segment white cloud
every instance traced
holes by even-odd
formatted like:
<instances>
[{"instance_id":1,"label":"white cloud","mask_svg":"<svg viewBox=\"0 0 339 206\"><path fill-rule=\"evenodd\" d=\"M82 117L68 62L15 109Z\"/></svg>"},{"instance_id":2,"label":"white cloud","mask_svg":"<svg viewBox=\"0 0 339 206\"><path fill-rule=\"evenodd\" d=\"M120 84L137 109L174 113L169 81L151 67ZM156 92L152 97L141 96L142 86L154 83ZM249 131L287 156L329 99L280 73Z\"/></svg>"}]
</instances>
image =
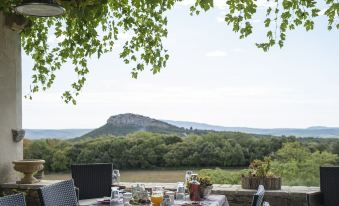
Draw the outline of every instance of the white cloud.
<instances>
[{"instance_id":1,"label":"white cloud","mask_svg":"<svg viewBox=\"0 0 339 206\"><path fill-rule=\"evenodd\" d=\"M226 7L226 1L224 0L214 0L214 7L220 9L225 9ZM177 3L177 5L182 6L180 7L185 7L194 5L196 1L197 0L184 0L182 1Z\"/></svg>"},{"instance_id":2,"label":"white cloud","mask_svg":"<svg viewBox=\"0 0 339 206\"><path fill-rule=\"evenodd\" d=\"M226 7L226 1L224 0L214 0L214 7L215 7L219 9L225 9Z\"/></svg>"},{"instance_id":3,"label":"white cloud","mask_svg":"<svg viewBox=\"0 0 339 206\"><path fill-rule=\"evenodd\" d=\"M227 52L220 50L217 50L213 51L207 52L205 56L210 57L223 57L227 56Z\"/></svg>"},{"instance_id":4,"label":"white cloud","mask_svg":"<svg viewBox=\"0 0 339 206\"><path fill-rule=\"evenodd\" d=\"M124 40L128 40L132 38L133 36L134 35L130 32L121 32L123 33L119 33L119 39Z\"/></svg>"},{"instance_id":5,"label":"white cloud","mask_svg":"<svg viewBox=\"0 0 339 206\"><path fill-rule=\"evenodd\" d=\"M49 43L47 44L56 44L61 42L65 40L65 35L61 35L60 37L56 37L55 35L50 35L48 38L47 42Z\"/></svg>"},{"instance_id":6,"label":"white cloud","mask_svg":"<svg viewBox=\"0 0 339 206\"><path fill-rule=\"evenodd\" d=\"M184 0L179 2L176 4L183 7L187 6L191 6L194 5L195 1L196 0Z\"/></svg>"},{"instance_id":7,"label":"white cloud","mask_svg":"<svg viewBox=\"0 0 339 206\"><path fill-rule=\"evenodd\" d=\"M258 7L263 7L265 8L270 7L274 7L276 6L276 2L274 1L262 0L259 0L255 1L255 2Z\"/></svg>"},{"instance_id":8,"label":"white cloud","mask_svg":"<svg viewBox=\"0 0 339 206\"><path fill-rule=\"evenodd\" d=\"M233 50L232 48L232 52L239 53L244 52L244 49L240 48L234 48Z\"/></svg>"},{"instance_id":9,"label":"white cloud","mask_svg":"<svg viewBox=\"0 0 339 206\"><path fill-rule=\"evenodd\" d=\"M252 22L250 23L260 23L262 21L259 19L254 19L250 21Z\"/></svg>"},{"instance_id":10,"label":"white cloud","mask_svg":"<svg viewBox=\"0 0 339 206\"><path fill-rule=\"evenodd\" d=\"M219 16L218 18L217 16L217 22L222 23L226 22L225 21L225 18L223 16Z\"/></svg>"}]
</instances>

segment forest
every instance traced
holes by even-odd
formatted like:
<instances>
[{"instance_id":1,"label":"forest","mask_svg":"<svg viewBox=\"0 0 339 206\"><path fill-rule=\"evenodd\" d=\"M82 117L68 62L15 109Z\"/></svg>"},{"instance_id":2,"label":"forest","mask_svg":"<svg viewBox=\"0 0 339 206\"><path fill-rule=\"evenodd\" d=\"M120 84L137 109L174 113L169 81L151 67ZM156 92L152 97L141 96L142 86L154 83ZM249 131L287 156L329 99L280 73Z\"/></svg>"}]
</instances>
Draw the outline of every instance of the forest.
<instances>
[{"instance_id":1,"label":"forest","mask_svg":"<svg viewBox=\"0 0 339 206\"><path fill-rule=\"evenodd\" d=\"M104 136L97 138L87 138L66 140L54 139L24 140L24 158L46 160L45 171L50 172L68 172L72 163L85 163L108 162L113 163L114 167L121 170L132 169L180 168L214 168L247 167L251 161L269 156L273 159L272 166L274 170L285 178L284 184L295 185L318 185L319 165L337 164L339 151L339 139L315 138L302 138L279 136L256 135L234 132L212 132L205 134L193 134L183 137L173 135L144 132L139 132L123 136ZM235 177L230 174L222 176L222 169L206 169L201 172L212 173L217 183L236 183L240 176L236 172Z\"/></svg>"}]
</instances>

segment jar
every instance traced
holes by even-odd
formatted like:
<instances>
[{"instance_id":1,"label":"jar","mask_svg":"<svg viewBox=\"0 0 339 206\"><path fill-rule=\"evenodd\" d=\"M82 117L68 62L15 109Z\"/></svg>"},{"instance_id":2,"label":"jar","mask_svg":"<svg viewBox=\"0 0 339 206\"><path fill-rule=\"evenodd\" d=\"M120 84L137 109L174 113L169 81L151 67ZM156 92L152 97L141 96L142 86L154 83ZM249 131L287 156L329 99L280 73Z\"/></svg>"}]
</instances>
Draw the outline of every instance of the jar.
<instances>
[{"instance_id":1,"label":"jar","mask_svg":"<svg viewBox=\"0 0 339 206\"><path fill-rule=\"evenodd\" d=\"M153 206L160 206L163 201L164 195L164 188L160 186L155 186L152 190L151 201Z\"/></svg>"},{"instance_id":2,"label":"jar","mask_svg":"<svg viewBox=\"0 0 339 206\"><path fill-rule=\"evenodd\" d=\"M190 200L193 201L198 201L202 200L200 198L200 184L198 180L198 175L196 174L192 174L191 178L192 180L189 184L189 190Z\"/></svg>"}]
</instances>

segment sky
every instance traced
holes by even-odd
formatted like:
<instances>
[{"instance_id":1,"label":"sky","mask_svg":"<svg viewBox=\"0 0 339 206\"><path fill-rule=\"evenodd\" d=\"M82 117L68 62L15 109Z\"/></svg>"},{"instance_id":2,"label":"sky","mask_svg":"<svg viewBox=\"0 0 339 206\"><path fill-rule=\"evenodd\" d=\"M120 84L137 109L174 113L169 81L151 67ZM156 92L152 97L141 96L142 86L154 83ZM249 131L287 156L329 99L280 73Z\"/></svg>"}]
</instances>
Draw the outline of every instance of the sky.
<instances>
[{"instance_id":1,"label":"sky","mask_svg":"<svg viewBox=\"0 0 339 206\"><path fill-rule=\"evenodd\" d=\"M61 71L57 73L57 79L54 86L48 91L34 94L33 100L23 99L23 128L50 129L79 128L95 128L103 125L110 116L122 113L135 113L159 119L200 122L224 126L232 126L266 128L304 128L312 126L339 126L339 50L338 31L327 32L326 17L320 17L313 32L307 32L301 29L288 33L285 45L282 49L274 48L266 53L255 47L255 43L262 41L266 34L262 28L263 18L258 17L253 20L255 34L242 41L222 19L226 9L216 0L216 9L196 16L189 16L189 1L185 1L168 13L168 37L164 42L170 56L167 67L154 76L148 69L140 74L138 80L131 77L131 66L124 64L118 57L119 49L98 59L94 58L90 61L90 73L85 87L77 99L77 105L65 104L61 98L62 92L68 89L74 77L72 64L66 64ZM30 57L22 53L23 85L23 95L28 93L31 80L33 62ZM50 37L50 45L61 40ZM124 34L121 39L128 38L128 34Z\"/></svg>"}]
</instances>

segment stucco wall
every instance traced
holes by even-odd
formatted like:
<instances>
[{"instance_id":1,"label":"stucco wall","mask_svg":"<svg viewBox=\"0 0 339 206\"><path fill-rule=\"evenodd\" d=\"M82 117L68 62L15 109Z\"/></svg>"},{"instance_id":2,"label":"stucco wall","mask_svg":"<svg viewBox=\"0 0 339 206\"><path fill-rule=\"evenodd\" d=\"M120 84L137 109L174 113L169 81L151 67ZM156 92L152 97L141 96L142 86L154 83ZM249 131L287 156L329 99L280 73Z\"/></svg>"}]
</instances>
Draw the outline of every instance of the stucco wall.
<instances>
[{"instance_id":1,"label":"stucco wall","mask_svg":"<svg viewBox=\"0 0 339 206\"><path fill-rule=\"evenodd\" d=\"M21 77L21 58L20 35L16 32L12 31L5 26L5 16L0 12L0 182L13 181L17 175L13 170L13 166L11 162L14 160L22 159L23 155L23 148L22 141L18 143L14 142L12 138L11 129L21 129L22 125L22 100Z\"/></svg>"}]
</instances>

